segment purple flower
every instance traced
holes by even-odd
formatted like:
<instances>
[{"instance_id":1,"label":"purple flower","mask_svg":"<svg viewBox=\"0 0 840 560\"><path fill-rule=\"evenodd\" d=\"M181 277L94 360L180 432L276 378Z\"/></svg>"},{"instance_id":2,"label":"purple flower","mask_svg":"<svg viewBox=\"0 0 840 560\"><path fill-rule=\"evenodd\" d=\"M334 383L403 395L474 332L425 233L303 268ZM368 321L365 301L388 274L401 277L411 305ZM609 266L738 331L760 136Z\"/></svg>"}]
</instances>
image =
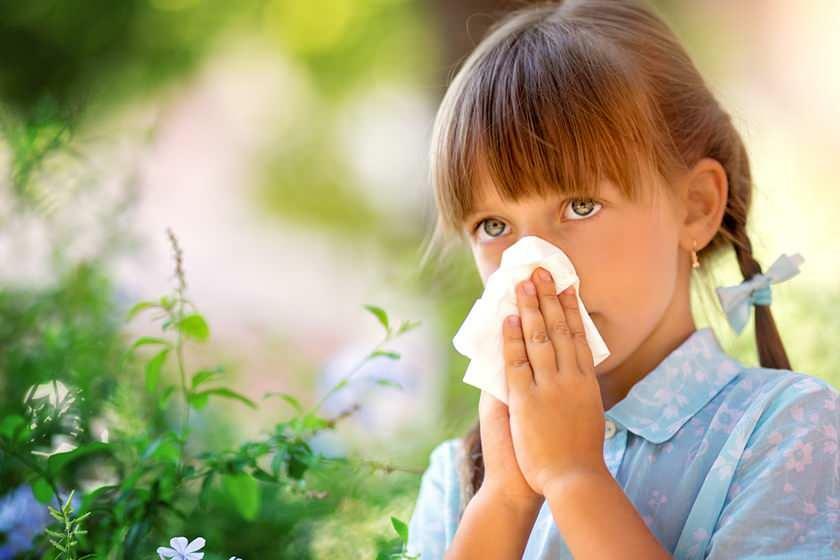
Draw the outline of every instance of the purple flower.
<instances>
[{"instance_id":1,"label":"purple flower","mask_svg":"<svg viewBox=\"0 0 840 560\"><path fill-rule=\"evenodd\" d=\"M21 484L13 490L0 498L0 534L5 534L5 541L0 546L0 560L10 560L23 551L29 550L32 546L33 538L41 533L52 521L46 505L38 502L28 484ZM78 497L74 495L73 502L74 507L78 507L79 503ZM53 505L59 508L61 504L53 496Z\"/></svg>"}]
</instances>

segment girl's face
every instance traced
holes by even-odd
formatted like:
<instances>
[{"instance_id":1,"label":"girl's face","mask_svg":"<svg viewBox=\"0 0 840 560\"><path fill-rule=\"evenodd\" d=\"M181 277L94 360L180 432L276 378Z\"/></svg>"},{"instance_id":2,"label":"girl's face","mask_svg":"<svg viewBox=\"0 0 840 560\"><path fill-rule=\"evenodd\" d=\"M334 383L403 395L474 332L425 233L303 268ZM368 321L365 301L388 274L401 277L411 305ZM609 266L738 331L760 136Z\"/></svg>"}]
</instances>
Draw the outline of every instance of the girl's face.
<instances>
[{"instance_id":1,"label":"girl's face","mask_svg":"<svg viewBox=\"0 0 840 560\"><path fill-rule=\"evenodd\" d=\"M546 240L563 250L572 262L580 279L579 295L612 354L595 369L599 375L620 364L634 352L667 315L688 314L688 283L679 279L678 215L669 197L662 195L635 202L626 199L616 185L608 181L601 184L599 198L572 198L559 194L546 198L534 196L515 202L502 201L495 190L482 181L475 212L467 218L464 227L483 283L500 266L502 252L524 236L534 235Z\"/></svg>"}]
</instances>

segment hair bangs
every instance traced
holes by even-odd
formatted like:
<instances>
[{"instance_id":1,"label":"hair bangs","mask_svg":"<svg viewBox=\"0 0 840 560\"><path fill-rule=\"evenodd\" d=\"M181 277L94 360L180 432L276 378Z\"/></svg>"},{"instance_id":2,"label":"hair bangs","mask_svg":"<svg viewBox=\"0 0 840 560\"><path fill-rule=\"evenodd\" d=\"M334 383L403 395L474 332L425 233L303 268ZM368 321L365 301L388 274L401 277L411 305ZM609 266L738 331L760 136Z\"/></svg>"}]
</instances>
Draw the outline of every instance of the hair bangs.
<instances>
[{"instance_id":1,"label":"hair bangs","mask_svg":"<svg viewBox=\"0 0 840 560\"><path fill-rule=\"evenodd\" d=\"M649 164L656 160L655 146L656 128L641 85L633 81L625 60L580 29L548 30L562 23L543 21L518 32L510 32L476 50L453 81L441 105L433 137L430 171L441 215L447 217L446 230L458 233L473 210L478 193L487 179L502 199L516 201L523 197L558 195L573 197L596 197L604 179L612 181L628 199L637 200Z\"/></svg>"}]
</instances>

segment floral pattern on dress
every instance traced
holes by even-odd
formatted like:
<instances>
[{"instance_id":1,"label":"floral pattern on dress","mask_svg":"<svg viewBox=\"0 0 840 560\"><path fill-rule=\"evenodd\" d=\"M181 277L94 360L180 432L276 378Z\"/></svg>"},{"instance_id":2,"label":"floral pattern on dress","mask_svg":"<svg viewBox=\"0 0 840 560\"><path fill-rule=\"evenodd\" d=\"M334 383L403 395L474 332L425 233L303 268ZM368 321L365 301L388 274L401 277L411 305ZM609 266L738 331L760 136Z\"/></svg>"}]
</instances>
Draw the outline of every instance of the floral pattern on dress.
<instances>
[{"instance_id":1,"label":"floral pattern on dress","mask_svg":"<svg viewBox=\"0 0 840 560\"><path fill-rule=\"evenodd\" d=\"M840 525L838 511L840 499L840 455L837 444L840 410L837 390L826 383L809 377L803 377L787 387L784 393L765 410L741 455L714 533L711 538L708 558L776 557L840 558ZM755 531L755 527L768 527L765 531Z\"/></svg>"},{"instance_id":2,"label":"floral pattern on dress","mask_svg":"<svg viewBox=\"0 0 840 560\"><path fill-rule=\"evenodd\" d=\"M677 560L747 558L774 560L840 558L840 497L837 490L840 473L840 401L837 389L820 379L799 372L744 366L723 351L711 327L695 331L630 389L625 397L604 413L617 425L613 437L605 440L604 455L611 472L657 539ZM464 465L460 438L449 439L433 448L409 525L408 552L422 554L421 560L441 560L455 536L463 507L458 472ZM522 560L567 560L572 558L545 502L527 542Z\"/></svg>"}]
</instances>

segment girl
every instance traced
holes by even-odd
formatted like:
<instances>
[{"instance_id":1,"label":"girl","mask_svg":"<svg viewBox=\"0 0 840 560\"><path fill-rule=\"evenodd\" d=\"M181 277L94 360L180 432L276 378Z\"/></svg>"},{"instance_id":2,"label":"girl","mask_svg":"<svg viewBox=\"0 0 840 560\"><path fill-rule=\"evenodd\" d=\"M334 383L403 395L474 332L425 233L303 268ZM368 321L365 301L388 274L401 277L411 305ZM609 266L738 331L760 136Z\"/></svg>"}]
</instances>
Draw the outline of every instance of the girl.
<instances>
[{"instance_id":1,"label":"girl","mask_svg":"<svg viewBox=\"0 0 840 560\"><path fill-rule=\"evenodd\" d=\"M478 423L465 437L446 440L432 451L409 527L408 552L429 560L441 559L750 558L840 558L840 498L838 494L840 411L837 390L821 379L792 371L770 309L770 284L793 275L765 275L753 256L746 226L753 188L747 154L738 133L668 26L640 1L576 0L523 7L497 23L456 74L437 114L431 156L438 215L433 241L457 238L468 242L483 282L498 267L502 252L523 236L536 234L563 249L581 277L580 295L612 354L594 369L573 295L558 295L540 267L516 288L520 322L502 324L509 407L482 391ZM731 248L741 270L744 305L753 304L760 367L747 367L724 352L711 328L696 329L690 306L690 279ZM795 266L795 261L781 257L779 266Z\"/></svg>"}]
</instances>

